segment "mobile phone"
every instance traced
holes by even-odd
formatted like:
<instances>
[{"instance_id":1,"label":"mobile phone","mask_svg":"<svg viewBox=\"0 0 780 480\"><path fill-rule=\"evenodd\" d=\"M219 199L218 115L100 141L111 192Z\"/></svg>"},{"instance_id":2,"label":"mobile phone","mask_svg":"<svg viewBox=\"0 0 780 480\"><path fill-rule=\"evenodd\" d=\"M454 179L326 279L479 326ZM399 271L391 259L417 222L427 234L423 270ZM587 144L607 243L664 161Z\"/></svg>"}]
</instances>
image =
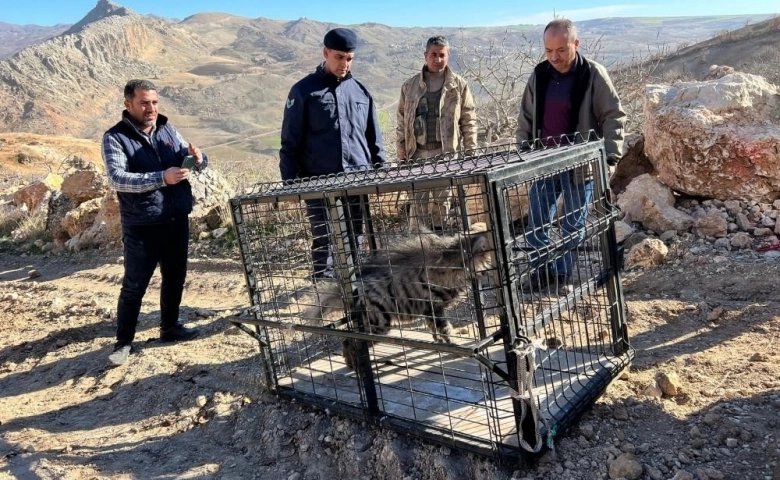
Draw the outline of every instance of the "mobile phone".
<instances>
[{"instance_id":1,"label":"mobile phone","mask_svg":"<svg viewBox=\"0 0 780 480\"><path fill-rule=\"evenodd\" d=\"M184 158L184 159L180 168L192 170L195 166L197 160L195 156L189 155Z\"/></svg>"}]
</instances>

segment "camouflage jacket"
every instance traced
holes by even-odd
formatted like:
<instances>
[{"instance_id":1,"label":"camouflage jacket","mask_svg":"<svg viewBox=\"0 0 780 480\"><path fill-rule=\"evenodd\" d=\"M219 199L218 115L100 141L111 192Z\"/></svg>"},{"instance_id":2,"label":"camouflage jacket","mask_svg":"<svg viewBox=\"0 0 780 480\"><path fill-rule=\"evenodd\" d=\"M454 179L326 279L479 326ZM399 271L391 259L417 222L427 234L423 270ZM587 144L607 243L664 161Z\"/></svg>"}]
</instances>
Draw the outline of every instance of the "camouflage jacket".
<instances>
[{"instance_id":1,"label":"camouflage jacket","mask_svg":"<svg viewBox=\"0 0 780 480\"><path fill-rule=\"evenodd\" d=\"M460 76L451 71L450 67L445 67L445 78L440 99L440 119L439 126L443 153L452 153L464 149L470 149L477 146L477 134L475 105L472 94L466 81ZM422 71L402 84L397 116L397 124L396 137L398 158L402 160L411 158L417 148L417 144L413 125L419 100L425 95L427 90Z\"/></svg>"}]
</instances>

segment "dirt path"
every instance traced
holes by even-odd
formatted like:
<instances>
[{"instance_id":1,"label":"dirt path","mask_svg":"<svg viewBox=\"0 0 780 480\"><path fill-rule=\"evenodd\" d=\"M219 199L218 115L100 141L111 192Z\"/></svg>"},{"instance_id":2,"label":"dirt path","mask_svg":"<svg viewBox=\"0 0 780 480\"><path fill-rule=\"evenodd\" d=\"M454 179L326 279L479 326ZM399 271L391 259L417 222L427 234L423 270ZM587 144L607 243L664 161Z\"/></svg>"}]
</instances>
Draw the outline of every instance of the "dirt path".
<instances>
[{"instance_id":1,"label":"dirt path","mask_svg":"<svg viewBox=\"0 0 780 480\"><path fill-rule=\"evenodd\" d=\"M403 479L586 479L618 478L614 458L630 452L643 467L642 479L780 479L778 428L780 385L778 347L780 304L777 298L780 270L774 260L751 253L727 254L723 263L712 263L712 252L704 252L692 262L625 274L624 283L629 309L630 335L638 354L627 378L615 382L593 408L537 464L507 465L454 451L275 398L263 388L256 341L217 318L248 305L240 263L202 248L192 255L183 313L205 332L201 338L188 344L164 346L157 341L157 276L144 302L137 340L142 349L125 367L106 369L115 327L112 317L122 273L119 252L100 250L60 256L23 256L5 249L0 256L0 478L225 478L298 479L374 478ZM644 394L657 372L676 373L680 378L680 395L655 399ZM36 269L41 276L28 279L29 270Z\"/></svg>"}]
</instances>

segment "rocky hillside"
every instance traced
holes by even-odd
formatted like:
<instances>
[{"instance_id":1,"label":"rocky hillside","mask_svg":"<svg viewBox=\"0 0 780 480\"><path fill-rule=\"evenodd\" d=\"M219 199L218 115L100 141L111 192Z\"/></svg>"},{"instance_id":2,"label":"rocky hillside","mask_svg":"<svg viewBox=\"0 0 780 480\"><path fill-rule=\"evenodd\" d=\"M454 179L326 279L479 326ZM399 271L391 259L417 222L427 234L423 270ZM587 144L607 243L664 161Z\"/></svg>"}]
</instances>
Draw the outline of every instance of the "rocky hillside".
<instances>
[{"instance_id":1,"label":"rocky hillside","mask_svg":"<svg viewBox=\"0 0 780 480\"><path fill-rule=\"evenodd\" d=\"M739 71L743 71L766 77L769 81L776 84L780 84L780 70L776 67L780 61L780 51L777 47L780 43L780 17L776 16L764 21L734 29L724 29L718 32L710 39L682 48L672 53L657 64L654 72L657 77L666 79L690 77L701 79L711 75L710 66L715 65L727 65Z\"/></svg>"},{"instance_id":2,"label":"rocky hillside","mask_svg":"<svg viewBox=\"0 0 780 480\"><path fill-rule=\"evenodd\" d=\"M208 149L216 161L249 161L271 167L278 148L283 102L292 84L314 68L322 59L321 40L326 31L336 25L302 18L292 21L246 18L220 13L204 13L176 22L149 15L140 15L106 0L101 0L85 17L60 35L23 50L0 62L0 132L26 132L67 135L97 140L105 129L117 120L121 107L121 89L128 78L151 77L160 87L163 112L169 115L189 139ZM484 28L395 28L374 22L353 26L361 40L353 71L376 95L383 124L391 131L400 84L421 66L425 39L436 32L447 35L453 43L451 64L460 72L474 66L472 75L521 77L538 58L541 26L522 25ZM664 35L668 46L705 39L718 31L765 17L701 17L691 29L689 19L616 19L582 22L583 51L610 62L630 57L632 51L647 50L647 39Z\"/></svg>"},{"instance_id":3,"label":"rocky hillside","mask_svg":"<svg viewBox=\"0 0 780 480\"><path fill-rule=\"evenodd\" d=\"M120 86L130 77L158 77L160 56L162 50L185 61L194 59L206 49L192 32L159 21L137 15L126 9L101 0L93 11L64 34L40 44L23 50L0 64L0 100L3 129L7 131L20 131L94 138L107 127L105 120L107 111L115 116L121 96Z\"/></svg>"}]
</instances>

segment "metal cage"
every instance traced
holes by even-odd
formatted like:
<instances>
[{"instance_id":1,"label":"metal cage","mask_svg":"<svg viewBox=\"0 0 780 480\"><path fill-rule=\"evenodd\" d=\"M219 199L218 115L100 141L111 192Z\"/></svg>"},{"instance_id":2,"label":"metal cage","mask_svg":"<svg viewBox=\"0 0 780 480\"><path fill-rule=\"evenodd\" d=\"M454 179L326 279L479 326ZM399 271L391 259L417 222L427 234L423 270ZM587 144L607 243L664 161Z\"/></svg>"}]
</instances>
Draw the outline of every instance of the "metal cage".
<instances>
[{"instance_id":1,"label":"metal cage","mask_svg":"<svg viewBox=\"0 0 780 480\"><path fill-rule=\"evenodd\" d=\"M616 214L608 190L603 142L564 137L553 143L477 150L464 157L446 156L419 163L306 179L288 184L264 184L230 202L252 306L252 317L229 319L259 340L267 384L280 395L455 447L497 457L540 451L593 402L634 356L627 337L614 224ZM554 265L569 261L569 275L554 274Z\"/></svg>"}]
</instances>

